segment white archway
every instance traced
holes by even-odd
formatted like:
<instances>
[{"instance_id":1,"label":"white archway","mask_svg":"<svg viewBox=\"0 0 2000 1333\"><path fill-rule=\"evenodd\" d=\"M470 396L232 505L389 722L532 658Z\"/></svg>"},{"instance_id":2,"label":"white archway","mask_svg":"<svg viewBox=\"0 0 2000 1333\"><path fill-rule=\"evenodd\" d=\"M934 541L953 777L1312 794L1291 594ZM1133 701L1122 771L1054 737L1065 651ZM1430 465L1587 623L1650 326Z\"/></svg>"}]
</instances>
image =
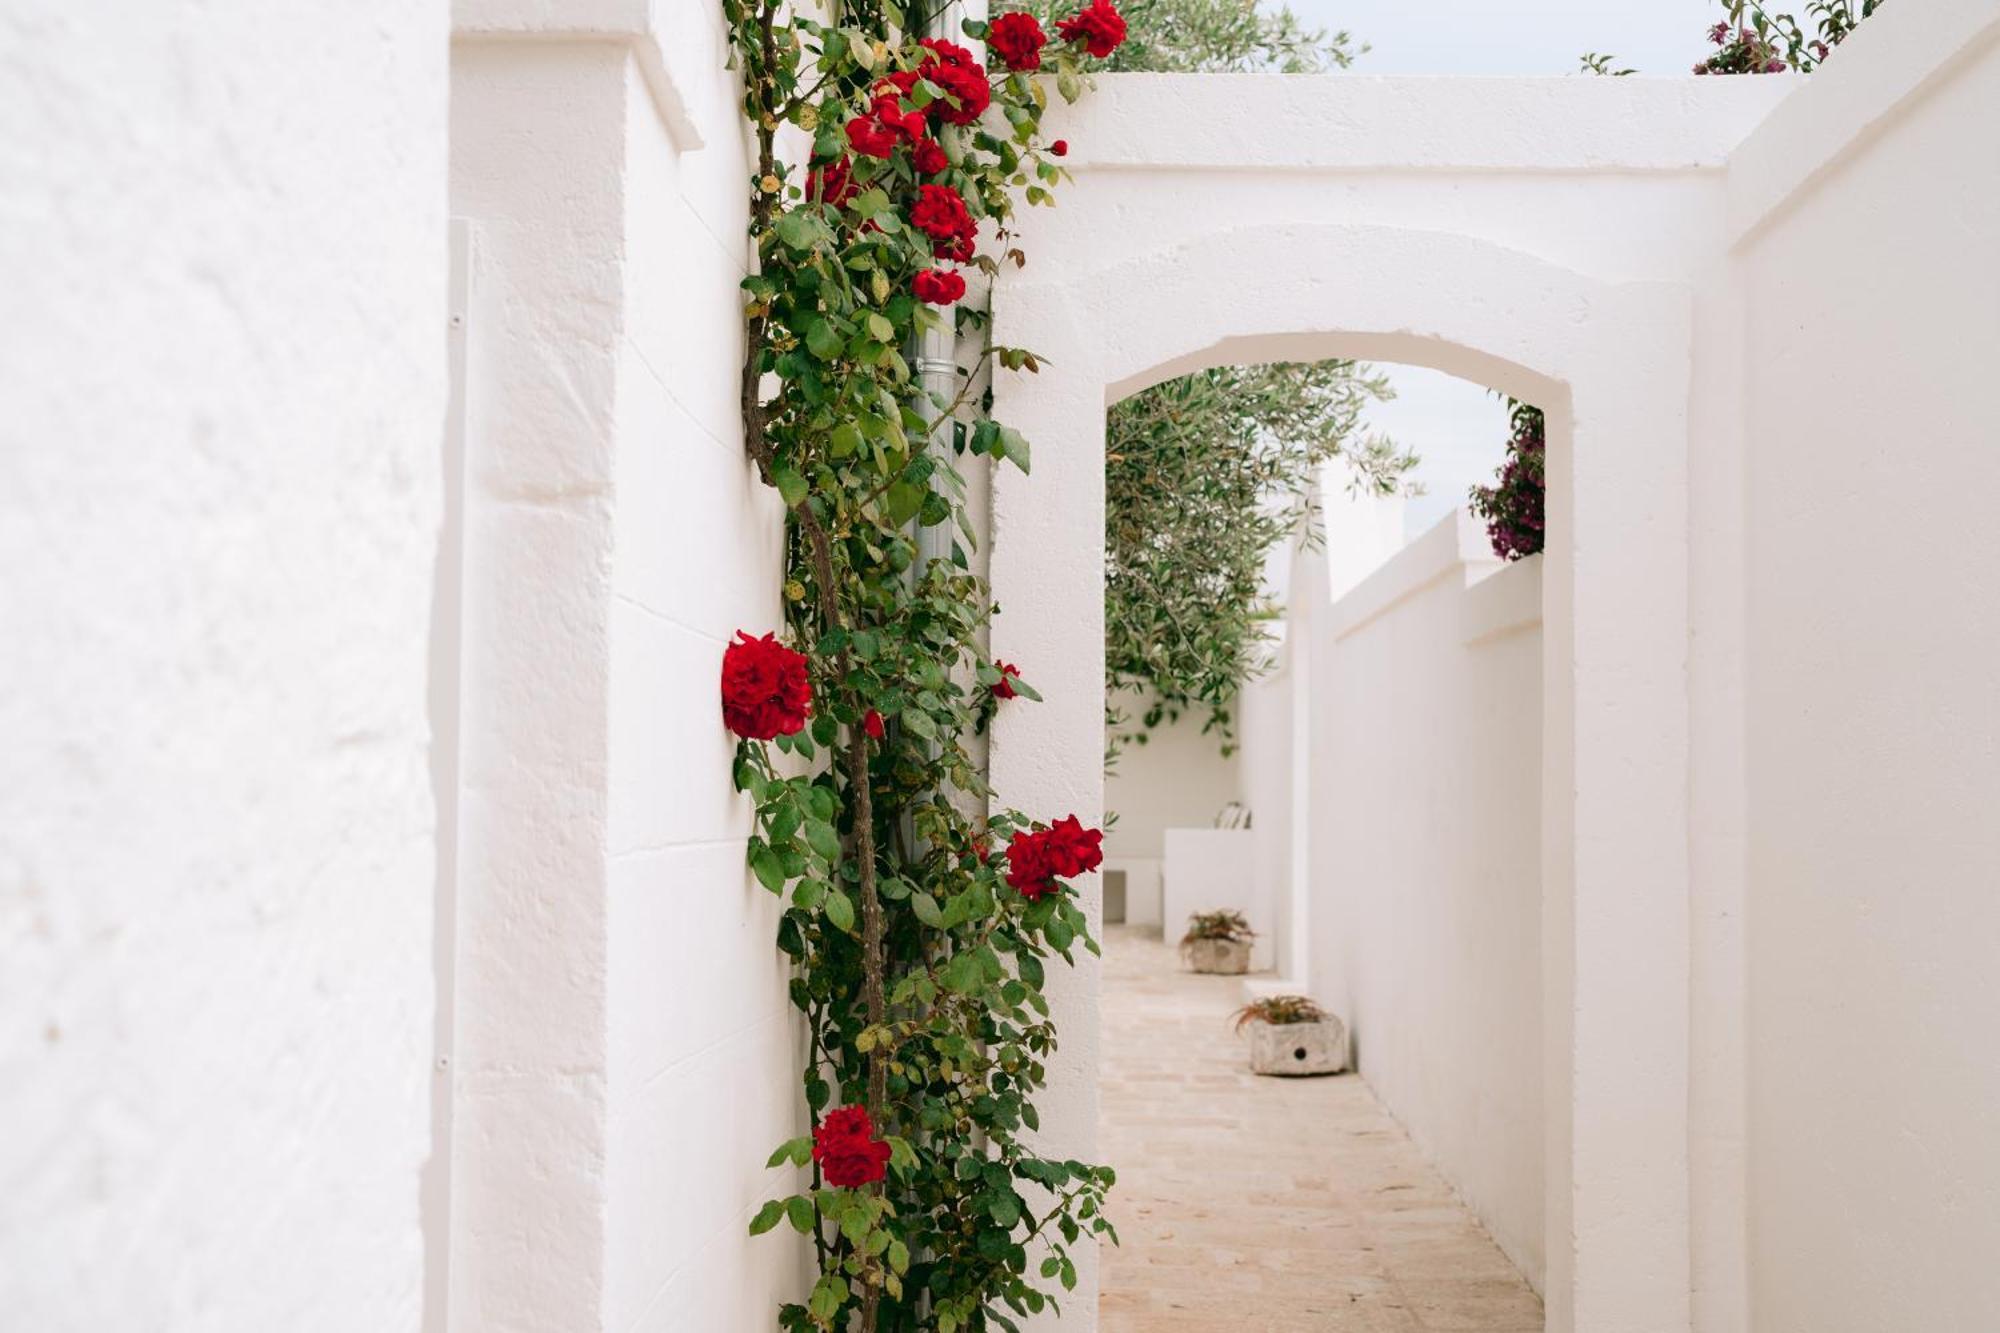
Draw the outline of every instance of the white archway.
<instances>
[{"instance_id":1,"label":"white archway","mask_svg":"<svg viewBox=\"0 0 2000 1333\"><path fill-rule=\"evenodd\" d=\"M1539 402L1550 410L1550 541L1545 564L1544 1009L1549 1329L1681 1333L1689 1327L1687 694L1687 466L1691 299L1678 283L1612 283L1480 237L1404 226L1293 223L1233 227L1071 274L1039 257L1032 281L1004 283L995 299L997 342L1033 348L1047 363L1038 376L1001 375L996 412L1035 443L1033 479L1004 471L995 484L992 557L997 652L1022 666L1048 702L1003 713L995 728L991 765L1000 800L1036 816L1101 811L1103 416L1109 402L1164 378L1228 362L1356 357L1428 365ZM1088 964L1052 983L1065 1036L1045 1121L1052 1148L1088 1156L1095 1139L1098 971ZM1094 1267L1078 1290L1079 1305L1095 1304Z\"/></svg>"}]
</instances>

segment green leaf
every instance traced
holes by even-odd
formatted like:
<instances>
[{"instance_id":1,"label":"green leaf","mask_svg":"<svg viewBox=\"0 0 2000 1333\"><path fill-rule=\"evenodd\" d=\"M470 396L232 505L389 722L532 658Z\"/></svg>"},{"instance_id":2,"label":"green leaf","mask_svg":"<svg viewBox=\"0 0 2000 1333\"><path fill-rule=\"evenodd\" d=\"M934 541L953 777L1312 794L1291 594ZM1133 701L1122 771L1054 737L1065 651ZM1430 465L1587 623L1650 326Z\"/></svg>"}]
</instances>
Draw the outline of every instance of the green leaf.
<instances>
[{"instance_id":1,"label":"green leaf","mask_svg":"<svg viewBox=\"0 0 2000 1333\"><path fill-rule=\"evenodd\" d=\"M780 465L773 469L773 482L788 508L795 507L804 500L808 492L808 483L796 470L784 465Z\"/></svg>"},{"instance_id":2,"label":"green leaf","mask_svg":"<svg viewBox=\"0 0 2000 1333\"><path fill-rule=\"evenodd\" d=\"M935 899L926 891L911 894L910 901L913 912L923 924L935 929L941 929L944 925L943 915Z\"/></svg>"},{"instance_id":3,"label":"green leaf","mask_svg":"<svg viewBox=\"0 0 2000 1333\"><path fill-rule=\"evenodd\" d=\"M812 212L801 210L786 213L777 220L775 229L780 240L788 247L797 251L809 251L828 234L817 216Z\"/></svg>"},{"instance_id":4,"label":"green leaf","mask_svg":"<svg viewBox=\"0 0 2000 1333\"><path fill-rule=\"evenodd\" d=\"M814 1211L811 1201L804 1196L794 1196L784 1202L784 1212L793 1228L801 1234L808 1234L812 1231L814 1223Z\"/></svg>"},{"instance_id":5,"label":"green leaf","mask_svg":"<svg viewBox=\"0 0 2000 1333\"><path fill-rule=\"evenodd\" d=\"M808 347L817 358L829 361L834 359L843 351L844 339L823 319L813 319L805 326L805 338Z\"/></svg>"},{"instance_id":6,"label":"green leaf","mask_svg":"<svg viewBox=\"0 0 2000 1333\"><path fill-rule=\"evenodd\" d=\"M760 845L753 847L750 856L751 867L757 878L773 894L782 894L789 877L785 872L782 860L778 854L769 847Z\"/></svg>"},{"instance_id":7,"label":"green leaf","mask_svg":"<svg viewBox=\"0 0 2000 1333\"><path fill-rule=\"evenodd\" d=\"M749 1234L753 1236L763 1235L773 1229L781 1218L786 1216L786 1205L783 1201L773 1200L767 1202L762 1206L749 1225Z\"/></svg>"},{"instance_id":8,"label":"green leaf","mask_svg":"<svg viewBox=\"0 0 2000 1333\"><path fill-rule=\"evenodd\" d=\"M1017 465L1024 474L1029 473L1031 466L1031 453L1028 441L1016 430L1010 427L1001 427L999 431L999 444L1002 455Z\"/></svg>"},{"instance_id":9,"label":"green leaf","mask_svg":"<svg viewBox=\"0 0 2000 1333\"><path fill-rule=\"evenodd\" d=\"M830 922L842 932L851 933L855 922L855 911L852 901L840 889L830 889L822 905L824 913Z\"/></svg>"},{"instance_id":10,"label":"green leaf","mask_svg":"<svg viewBox=\"0 0 2000 1333\"><path fill-rule=\"evenodd\" d=\"M795 1165L803 1165L805 1161L810 1159L811 1138L795 1138L779 1146L771 1155L766 1163L767 1169L774 1168L789 1162Z\"/></svg>"},{"instance_id":11,"label":"green leaf","mask_svg":"<svg viewBox=\"0 0 2000 1333\"><path fill-rule=\"evenodd\" d=\"M840 839L833 826L818 819L806 821L804 829L807 842L814 851L829 862L838 862L842 849Z\"/></svg>"},{"instance_id":12,"label":"green leaf","mask_svg":"<svg viewBox=\"0 0 2000 1333\"><path fill-rule=\"evenodd\" d=\"M886 343L894 341L896 336L895 326L886 318L879 313L869 312L866 317L865 322L870 334L879 341Z\"/></svg>"}]
</instances>

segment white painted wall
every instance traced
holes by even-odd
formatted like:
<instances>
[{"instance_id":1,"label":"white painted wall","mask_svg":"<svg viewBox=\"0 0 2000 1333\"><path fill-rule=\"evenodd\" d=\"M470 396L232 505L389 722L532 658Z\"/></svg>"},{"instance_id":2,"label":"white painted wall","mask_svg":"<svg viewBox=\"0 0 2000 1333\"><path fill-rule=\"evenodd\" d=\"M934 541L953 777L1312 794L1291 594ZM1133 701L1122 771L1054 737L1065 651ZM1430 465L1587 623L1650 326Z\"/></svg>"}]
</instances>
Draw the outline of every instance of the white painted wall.
<instances>
[{"instance_id":1,"label":"white painted wall","mask_svg":"<svg viewBox=\"0 0 2000 1333\"><path fill-rule=\"evenodd\" d=\"M429 1150L434 801L427 764L426 679L446 397L445 6L437 0L361 0L341 6L86 5L33 0L0 8L0 403L0 987L0 1324L37 1333L99 1333L108 1329L414 1333L425 1267L418 1184Z\"/></svg>"},{"instance_id":2,"label":"white painted wall","mask_svg":"<svg viewBox=\"0 0 2000 1333\"><path fill-rule=\"evenodd\" d=\"M2000 5L1943 0L1884 9L1737 156L1730 185L1734 246L1726 279L1741 292L1746 465L1744 707L1747 740L1749 1324L1760 1332L1865 1333L1888 1329L1982 1330L2000 1327L2000 1063L1989 1057L2000 1014L2000 701L1993 670L2000 653L2000 531L1991 511L2000 476Z\"/></svg>"},{"instance_id":3,"label":"white painted wall","mask_svg":"<svg viewBox=\"0 0 2000 1333\"><path fill-rule=\"evenodd\" d=\"M1198 710L1163 723L1147 734L1144 744L1129 740L1104 780L1106 809L1117 816L1105 839L1106 867L1127 872L1127 923L1160 927L1175 939L1184 923L1164 919L1161 881L1164 835L1169 828L1211 828L1224 805L1244 800L1240 752L1224 756L1219 732L1203 733L1207 712ZM1149 705L1144 697L1129 693L1113 700L1128 720L1136 725Z\"/></svg>"},{"instance_id":4,"label":"white painted wall","mask_svg":"<svg viewBox=\"0 0 2000 1333\"><path fill-rule=\"evenodd\" d=\"M1307 968L1313 994L1349 1019L1360 1071L1481 1217L1506 1252L1538 1288L1544 1277L1541 865L1541 561L1499 566L1478 523L1459 513L1449 516L1339 603L1306 609L1312 642L1310 940Z\"/></svg>"},{"instance_id":5,"label":"white painted wall","mask_svg":"<svg viewBox=\"0 0 2000 1333\"><path fill-rule=\"evenodd\" d=\"M744 870L749 808L731 789L732 740L721 725L717 688L724 645L736 630L780 629L780 508L744 458L736 398L748 159L717 6L574 6L552 21L536 5L461 3L454 61L454 208L477 232L469 499L468 728L483 740L467 765L452 1327L469 1330L750 1328L768 1324L779 1302L802 1295L806 1248L789 1229L753 1240L744 1227L759 1202L791 1184L761 1167L772 1146L803 1131L802 1036L785 1000L787 971L774 943L778 904Z\"/></svg>"}]
</instances>

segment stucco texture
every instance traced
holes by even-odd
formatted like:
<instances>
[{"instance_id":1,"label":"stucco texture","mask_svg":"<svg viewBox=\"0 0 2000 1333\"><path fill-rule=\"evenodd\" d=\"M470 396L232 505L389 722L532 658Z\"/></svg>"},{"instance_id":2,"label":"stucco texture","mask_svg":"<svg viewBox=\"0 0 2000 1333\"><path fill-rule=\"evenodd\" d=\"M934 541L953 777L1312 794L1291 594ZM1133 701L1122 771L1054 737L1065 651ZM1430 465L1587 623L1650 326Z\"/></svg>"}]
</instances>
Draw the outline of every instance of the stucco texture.
<instances>
[{"instance_id":1,"label":"stucco texture","mask_svg":"<svg viewBox=\"0 0 2000 1333\"><path fill-rule=\"evenodd\" d=\"M414 1330L423 1266L417 1182L429 1151L433 819L425 693L445 395L445 5L439 0L116 7L31 1L0 10L0 289L7 293L0 369L0 611L0 1041L0 1323L41 1333L109 1330Z\"/></svg>"}]
</instances>

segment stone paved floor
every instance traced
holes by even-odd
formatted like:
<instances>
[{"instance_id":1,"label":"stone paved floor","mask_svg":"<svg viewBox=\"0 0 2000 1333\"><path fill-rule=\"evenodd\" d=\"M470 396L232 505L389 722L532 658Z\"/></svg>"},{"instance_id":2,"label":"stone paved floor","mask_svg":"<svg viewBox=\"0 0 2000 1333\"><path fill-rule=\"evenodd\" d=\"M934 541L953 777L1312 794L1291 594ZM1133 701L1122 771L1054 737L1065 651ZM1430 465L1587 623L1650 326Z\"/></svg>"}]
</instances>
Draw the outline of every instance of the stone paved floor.
<instances>
[{"instance_id":1,"label":"stone paved floor","mask_svg":"<svg viewBox=\"0 0 2000 1333\"><path fill-rule=\"evenodd\" d=\"M1542 1333L1542 1304L1362 1082L1354 1076L1294 1080L1253 1077L1227 1018L1238 1002L1241 980L1183 974L1171 946L1125 927L1110 927L1105 941L1101 1158L1119 1171L1113 1213L1124 1244L1103 1249L1101 1328L1113 1333Z\"/></svg>"}]
</instances>

